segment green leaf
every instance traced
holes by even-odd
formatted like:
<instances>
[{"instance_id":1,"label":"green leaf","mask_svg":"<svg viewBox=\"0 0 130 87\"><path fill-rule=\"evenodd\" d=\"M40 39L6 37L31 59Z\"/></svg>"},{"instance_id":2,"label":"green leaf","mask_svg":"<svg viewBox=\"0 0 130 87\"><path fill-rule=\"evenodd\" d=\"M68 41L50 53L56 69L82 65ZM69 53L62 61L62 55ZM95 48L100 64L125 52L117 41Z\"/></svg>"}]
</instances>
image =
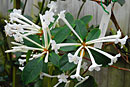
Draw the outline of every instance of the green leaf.
<instances>
[{"instance_id":1,"label":"green leaf","mask_svg":"<svg viewBox=\"0 0 130 87\"><path fill-rule=\"evenodd\" d=\"M94 29L92 29L88 34L86 38L86 42L92 40L99 38L101 32L100 29L96 28Z\"/></svg>"},{"instance_id":2,"label":"green leaf","mask_svg":"<svg viewBox=\"0 0 130 87\"><path fill-rule=\"evenodd\" d=\"M117 1L122 7L125 3L125 0L117 0Z\"/></svg>"},{"instance_id":3,"label":"green leaf","mask_svg":"<svg viewBox=\"0 0 130 87\"><path fill-rule=\"evenodd\" d=\"M60 60L60 70L65 71L72 70L76 65L73 63L69 63L67 54L65 54L65 56L64 54Z\"/></svg>"},{"instance_id":4,"label":"green leaf","mask_svg":"<svg viewBox=\"0 0 130 87\"><path fill-rule=\"evenodd\" d=\"M43 65L42 72L47 73L48 73L48 63L43 62Z\"/></svg>"},{"instance_id":5,"label":"green leaf","mask_svg":"<svg viewBox=\"0 0 130 87\"><path fill-rule=\"evenodd\" d=\"M102 64L104 66L108 66L108 63L112 62L111 61L111 59L110 59L104 55L94 50L90 49L91 52L97 64Z\"/></svg>"},{"instance_id":6,"label":"green leaf","mask_svg":"<svg viewBox=\"0 0 130 87\"><path fill-rule=\"evenodd\" d=\"M64 46L66 47L61 47L60 50L65 51L71 51L76 50L77 46ZM64 42L66 43L76 43L76 41L72 39L69 39Z\"/></svg>"},{"instance_id":7,"label":"green leaf","mask_svg":"<svg viewBox=\"0 0 130 87\"><path fill-rule=\"evenodd\" d=\"M74 24L74 20L73 16L69 13L67 13L66 12L65 17L67 20L71 25Z\"/></svg>"},{"instance_id":8,"label":"green leaf","mask_svg":"<svg viewBox=\"0 0 130 87\"><path fill-rule=\"evenodd\" d=\"M29 59L32 53L32 50L29 50L26 55L26 63L30 62L29 61Z\"/></svg>"},{"instance_id":9,"label":"green leaf","mask_svg":"<svg viewBox=\"0 0 130 87\"><path fill-rule=\"evenodd\" d=\"M51 52L50 55L49 59L52 63L53 64L57 67L59 67L59 62L60 58L59 55L53 52Z\"/></svg>"},{"instance_id":10,"label":"green leaf","mask_svg":"<svg viewBox=\"0 0 130 87\"><path fill-rule=\"evenodd\" d=\"M70 35L71 31L67 26L63 26L65 27L60 27L60 30L55 34L54 39L56 42L57 43L61 43L62 42Z\"/></svg>"},{"instance_id":11,"label":"green leaf","mask_svg":"<svg viewBox=\"0 0 130 87\"><path fill-rule=\"evenodd\" d=\"M95 81L94 77L93 76L89 76L89 78L81 84L76 87L98 87L96 82Z\"/></svg>"},{"instance_id":12,"label":"green leaf","mask_svg":"<svg viewBox=\"0 0 130 87\"><path fill-rule=\"evenodd\" d=\"M25 67L22 73L22 79L25 85L26 84L27 84L35 80L38 76L42 70L43 62L44 61L39 58L35 59L31 60L33 61L28 62L28 63Z\"/></svg>"},{"instance_id":13,"label":"green leaf","mask_svg":"<svg viewBox=\"0 0 130 87\"><path fill-rule=\"evenodd\" d=\"M40 40L38 35L31 35L27 37L34 41L40 44L42 44ZM40 47L31 42L25 39L23 39L24 41L24 45L26 45L30 47Z\"/></svg>"},{"instance_id":14,"label":"green leaf","mask_svg":"<svg viewBox=\"0 0 130 87\"><path fill-rule=\"evenodd\" d=\"M88 15L83 17L79 20L81 20L85 23L83 24L88 24L92 19L92 15Z\"/></svg>"},{"instance_id":15,"label":"green leaf","mask_svg":"<svg viewBox=\"0 0 130 87\"><path fill-rule=\"evenodd\" d=\"M76 27L75 29L78 34L81 38L83 40L84 40L86 36L88 31L87 32L86 25L84 24L85 23L80 20L77 20L75 21Z\"/></svg>"}]
</instances>

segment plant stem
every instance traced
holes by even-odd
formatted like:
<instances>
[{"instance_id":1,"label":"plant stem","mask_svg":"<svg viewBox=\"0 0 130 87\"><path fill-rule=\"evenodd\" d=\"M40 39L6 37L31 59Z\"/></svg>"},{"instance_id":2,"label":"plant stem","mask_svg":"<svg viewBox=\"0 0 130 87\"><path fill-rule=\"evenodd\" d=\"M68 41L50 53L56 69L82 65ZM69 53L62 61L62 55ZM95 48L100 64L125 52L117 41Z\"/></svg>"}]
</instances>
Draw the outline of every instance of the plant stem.
<instances>
[{"instance_id":1,"label":"plant stem","mask_svg":"<svg viewBox=\"0 0 130 87\"><path fill-rule=\"evenodd\" d=\"M15 82L16 84L15 80L16 82L15 78L16 80L16 70L14 65L13 68L13 87L15 87Z\"/></svg>"},{"instance_id":2,"label":"plant stem","mask_svg":"<svg viewBox=\"0 0 130 87\"><path fill-rule=\"evenodd\" d=\"M109 66L120 70L129 71L130 73L130 69L118 67L113 65Z\"/></svg>"},{"instance_id":3,"label":"plant stem","mask_svg":"<svg viewBox=\"0 0 130 87\"><path fill-rule=\"evenodd\" d=\"M22 12L22 16L24 13L27 2L27 0L25 0L25 2Z\"/></svg>"},{"instance_id":4,"label":"plant stem","mask_svg":"<svg viewBox=\"0 0 130 87\"><path fill-rule=\"evenodd\" d=\"M39 13L40 15L42 13L45 1L46 0L42 0L42 5L40 9ZM40 19L39 15L38 16L38 20L37 18L36 24L38 24Z\"/></svg>"},{"instance_id":5,"label":"plant stem","mask_svg":"<svg viewBox=\"0 0 130 87\"><path fill-rule=\"evenodd\" d=\"M14 0L13 3L13 8L20 9L20 2L22 1L18 0Z\"/></svg>"},{"instance_id":6,"label":"plant stem","mask_svg":"<svg viewBox=\"0 0 130 87\"><path fill-rule=\"evenodd\" d=\"M119 30L120 30L122 34L122 37L124 37L124 35L117 21L113 12L112 10L111 15L111 20L112 20L114 24L118 31Z\"/></svg>"},{"instance_id":7,"label":"plant stem","mask_svg":"<svg viewBox=\"0 0 130 87\"><path fill-rule=\"evenodd\" d=\"M77 19L78 19L82 9L85 4L86 1L84 1L81 6L78 12Z\"/></svg>"}]
</instances>

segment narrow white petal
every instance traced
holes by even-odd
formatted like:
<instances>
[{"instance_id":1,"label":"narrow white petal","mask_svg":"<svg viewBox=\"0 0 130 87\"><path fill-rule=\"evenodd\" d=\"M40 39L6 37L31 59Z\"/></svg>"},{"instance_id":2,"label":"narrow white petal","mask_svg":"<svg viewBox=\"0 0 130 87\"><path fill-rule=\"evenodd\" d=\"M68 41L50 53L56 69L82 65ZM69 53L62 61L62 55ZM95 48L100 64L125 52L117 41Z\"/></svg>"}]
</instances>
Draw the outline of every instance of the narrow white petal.
<instances>
[{"instance_id":1,"label":"narrow white petal","mask_svg":"<svg viewBox=\"0 0 130 87\"><path fill-rule=\"evenodd\" d=\"M47 63L48 61L49 52L47 50L47 52L44 62Z\"/></svg>"},{"instance_id":2,"label":"narrow white petal","mask_svg":"<svg viewBox=\"0 0 130 87\"><path fill-rule=\"evenodd\" d=\"M42 48L44 48L44 47L36 42L25 36L21 34L20 34L22 37L29 41Z\"/></svg>"},{"instance_id":3,"label":"narrow white petal","mask_svg":"<svg viewBox=\"0 0 130 87\"><path fill-rule=\"evenodd\" d=\"M63 18L61 18L65 23L71 30L78 38L82 43L83 41L80 37L72 27L65 18L64 16Z\"/></svg>"},{"instance_id":4,"label":"narrow white petal","mask_svg":"<svg viewBox=\"0 0 130 87\"><path fill-rule=\"evenodd\" d=\"M80 43L61 43L56 45L59 45L60 47L69 46L80 46L82 44Z\"/></svg>"}]
</instances>

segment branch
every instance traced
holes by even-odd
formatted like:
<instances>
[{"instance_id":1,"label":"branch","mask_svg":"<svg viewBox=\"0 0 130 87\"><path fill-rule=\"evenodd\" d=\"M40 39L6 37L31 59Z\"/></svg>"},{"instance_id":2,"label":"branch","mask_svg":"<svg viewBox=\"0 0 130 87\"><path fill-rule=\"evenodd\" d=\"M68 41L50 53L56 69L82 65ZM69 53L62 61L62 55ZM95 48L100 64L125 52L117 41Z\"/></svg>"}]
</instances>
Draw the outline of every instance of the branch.
<instances>
[{"instance_id":1,"label":"branch","mask_svg":"<svg viewBox=\"0 0 130 87\"><path fill-rule=\"evenodd\" d=\"M130 73L130 69L118 67L113 65L109 66L120 70L129 71Z\"/></svg>"}]
</instances>

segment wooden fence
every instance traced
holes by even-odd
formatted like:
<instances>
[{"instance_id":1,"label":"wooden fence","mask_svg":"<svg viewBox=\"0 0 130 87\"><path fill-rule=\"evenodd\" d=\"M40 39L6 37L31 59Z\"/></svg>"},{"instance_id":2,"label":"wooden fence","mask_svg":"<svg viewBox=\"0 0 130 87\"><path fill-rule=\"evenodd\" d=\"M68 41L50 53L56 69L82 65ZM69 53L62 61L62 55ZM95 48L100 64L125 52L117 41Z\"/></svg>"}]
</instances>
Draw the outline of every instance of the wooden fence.
<instances>
[{"instance_id":1,"label":"wooden fence","mask_svg":"<svg viewBox=\"0 0 130 87\"><path fill-rule=\"evenodd\" d=\"M130 72L118 70L113 68L108 67L110 68L102 68L101 71L97 72L96 71L91 73L90 74L94 76L99 86L100 87L130 87ZM117 19L119 24L125 35L127 35L126 34L130 36L130 4L130 0L126 0L126 2L122 8L117 2L115 5L114 9L114 13ZM95 25L95 26L100 24L101 19L103 11L104 10L100 7L102 6L96 5L98 4L89 0L85 3L85 4L81 12L80 17L84 16L85 15L93 15L93 19L91 23L90 22L90 26L91 24ZM58 2L58 11L60 11L64 9L69 12L71 12L74 17L76 18L78 11L82 3L82 0L67 0L65 1L57 0ZM30 15L36 14L38 13L37 8L36 8L32 5L35 4L37 5L37 2L41 0L28 0L26 9L25 10L25 14ZM7 16L8 9L11 9L13 7L9 0L0 0L0 15L2 12L2 14ZM127 64L122 60L115 64L116 65L121 67L125 67L130 69L130 65ZM110 28L112 26L114 29L114 26L111 22L109 25Z\"/></svg>"}]
</instances>

